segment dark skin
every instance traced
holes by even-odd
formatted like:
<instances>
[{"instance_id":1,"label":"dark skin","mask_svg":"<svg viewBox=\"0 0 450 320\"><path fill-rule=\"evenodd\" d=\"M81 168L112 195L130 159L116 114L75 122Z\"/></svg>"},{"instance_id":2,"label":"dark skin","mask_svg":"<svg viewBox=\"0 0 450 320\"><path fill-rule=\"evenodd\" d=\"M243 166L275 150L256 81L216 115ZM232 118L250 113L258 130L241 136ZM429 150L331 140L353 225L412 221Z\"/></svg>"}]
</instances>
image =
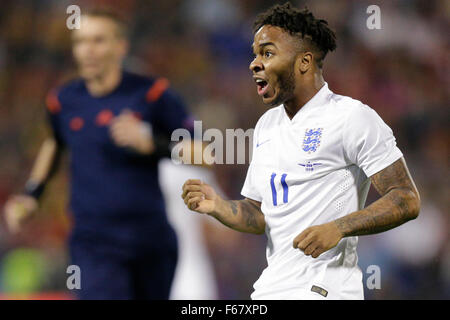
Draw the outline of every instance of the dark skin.
<instances>
[{"instance_id":1,"label":"dark skin","mask_svg":"<svg viewBox=\"0 0 450 320\"><path fill-rule=\"evenodd\" d=\"M261 202L246 198L242 200L224 200L217 194L211 186L197 179L190 179L185 182L182 189L183 190L182 197L188 208L197 212L207 214L213 216L225 225L235 230L243 232L258 234L263 234L265 230L265 222L263 213L261 211Z\"/></svg>"},{"instance_id":2,"label":"dark skin","mask_svg":"<svg viewBox=\"0 0 450 320\"><path fill-rule=\"evenodd\" d=\"M380 233L396 227L418 216L420 207L420 197L403 157L386 168L370 177L372 183L382 197L367 207L327 223L310 227L300 232L293 240L293 247L315 258L336 246L343 237ZM297 37L289 34L280 28L265 25L255 34L253 46L255 58L249 66L255 78L262 79L269 85L262 96L265 105L276 106L283 103L288 116L292 119L301 107L315 95L324 84L322 73L315 60L318 55ZM209 185L197 180L187 180L183 186L182 197L189 209L213 216L227 226L238 231L259 234L264 233L266 225L260 202L246 198L242 200L223 200Z\"/></svg>"},{"instance_id":3,"label":"dark skin","mask_svg":"<svg viewBox=\"0 0 450 320\"><path fill-rule=\"evenodd\" d=\"M307 228L296 237L293 242L293 247L302 250L306 255L310 255L314 258L336 246L341 239L345 237L375 234L389 230L417 217L420 209L420 199L419 194L406 165L405 160L401 158L383 170L370 177L371 181L375 188L382 197L362 210L357 211L331 222L324 224Z\"/></svg>"},{"instance_id":4,"label":"dark skin","mask_svg":"<svg viewBox=\"0 0 450 320\"><path fill-rule=\"evenodd\" d=\"M291 118L317 93L324 84L324 80L322 76L322 71L317 66L314 60L314 50L308 50L307 45L297 37L291 35L280 28L266 25L261 28L255 35L252 47L255 57L249 67L253 74L254 78L262 78L268 82L269 89L266 95L262 97L263 103L269 106L274 107L283 103L287 114Z\"/></svg>"}]
</instances>

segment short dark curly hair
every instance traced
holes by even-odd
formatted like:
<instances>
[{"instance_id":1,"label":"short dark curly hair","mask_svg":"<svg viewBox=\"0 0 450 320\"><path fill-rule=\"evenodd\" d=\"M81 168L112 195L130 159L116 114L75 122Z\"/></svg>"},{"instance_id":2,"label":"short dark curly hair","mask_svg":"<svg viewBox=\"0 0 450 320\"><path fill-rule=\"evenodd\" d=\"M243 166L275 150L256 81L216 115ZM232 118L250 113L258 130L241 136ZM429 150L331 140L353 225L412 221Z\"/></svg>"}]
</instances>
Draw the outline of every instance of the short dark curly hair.
<instances>
[{"instance_id":1,"label":"short dark curly hair","mask_svg":"<svg viewBox=\"0 0 450 320\"><path fill-rule=\"evenodd\" d=\"M279 27L295 36L299 36L304 40L308 41L309 39L311 49L316 51L316 55L315 60L319 67L322 68L323 60L328 52L336 49L336 37L334 32L328 26L327 21L320 19L316 19L312 13L306 8L302 10L293 7L290 2L286 2L285 4L281 5L278 4L273 6L266 11L258 15L253 26L253 32L256 33L263 25L269 25Z\"/></svg>"}]
</instances>

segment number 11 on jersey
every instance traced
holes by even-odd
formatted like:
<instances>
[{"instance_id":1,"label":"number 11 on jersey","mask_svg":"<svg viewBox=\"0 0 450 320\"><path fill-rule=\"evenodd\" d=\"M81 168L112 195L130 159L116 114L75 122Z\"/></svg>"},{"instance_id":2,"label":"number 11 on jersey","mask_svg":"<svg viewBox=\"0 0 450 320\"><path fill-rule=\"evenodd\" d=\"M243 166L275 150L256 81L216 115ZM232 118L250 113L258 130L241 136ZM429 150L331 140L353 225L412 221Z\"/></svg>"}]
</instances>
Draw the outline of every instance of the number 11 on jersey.
<instances>
[{"instance_id":1,"label":"number 11 on jersey","mask_svg":"<svg viewBox=\"0 0 450 320\"><path fill-rule=\"evenodd\" d=\"M275 183L276 173L272 173L270 181L271 188L272 192L272 198L274 207L275 206L277 206L277 190L275 186ZM288 201L288 186L285 180L287 175L285 173L281 175L281 180L280 178L282 188L283 190L283 203L287 203Z\"/></svg>"}]
</instances>

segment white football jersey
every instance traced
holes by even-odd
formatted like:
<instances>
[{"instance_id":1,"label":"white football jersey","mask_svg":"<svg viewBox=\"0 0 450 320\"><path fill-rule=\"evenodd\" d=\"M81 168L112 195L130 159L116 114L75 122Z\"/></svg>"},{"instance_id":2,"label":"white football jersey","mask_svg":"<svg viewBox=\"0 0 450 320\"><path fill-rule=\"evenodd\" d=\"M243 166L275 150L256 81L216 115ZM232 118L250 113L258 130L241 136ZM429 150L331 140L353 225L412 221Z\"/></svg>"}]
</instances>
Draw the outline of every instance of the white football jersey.
<instances>
[{"instance_id":1,"label":"white football jersey","mask_svg":"<svg viewBox=\"0 0 450 320\"><path fill-rule=\"evenodd\" d=\"M214 177L210 171L204 168L188 165L176 165L169 159L162 159L159 163L158 171L159 173L159 181L166 203L166 207L168 219L176 232L178 240L178 260L169 298L172 300L212 300L218 298L218 291L212 262L207 249L206 240L203 235L202 224L210 220L194 214L186 206L181 196L181 187L186 180L196 177L213 186L220 195L221 191L216 182Z\"/></svg>"},{"instance_id":2,"label":"white football jersey","mask_svg":"<svg viewBox=\"0 0 450 320\"><path fill-rule=\"evenodd\" d=\"M261 210L265 216L267 241L266 255L268 265L254 285L253 299L363 299L362 273L357 264L357 237L347 237L342 239L335 248L323 253L317 259L305 255L301 250L293 248L293 239L308 227L329 222L364 208L370 182L368 178L402 157L402 153L397 147L392 131L373 109L357 100L332 93L326 84L291 119L287 115L283 105L268 110L257 122L254 133L252 158L241 194L246 197L261 202Z\"/></svg>"}]
</instances>

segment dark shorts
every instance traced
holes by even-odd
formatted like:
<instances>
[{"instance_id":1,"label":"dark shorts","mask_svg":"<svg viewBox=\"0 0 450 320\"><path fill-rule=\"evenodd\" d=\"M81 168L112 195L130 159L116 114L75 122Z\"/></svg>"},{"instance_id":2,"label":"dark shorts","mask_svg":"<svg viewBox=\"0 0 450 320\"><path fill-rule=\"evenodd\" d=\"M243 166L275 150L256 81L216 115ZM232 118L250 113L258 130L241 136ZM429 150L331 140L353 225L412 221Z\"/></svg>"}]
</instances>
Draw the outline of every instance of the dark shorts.
<instances>
[{"instance_id":1,"label":"dark shorts","mask_svg":"<svg viewBox=\"0 0 450 320\"><path fill-rule=\"evenodd\" d=\"M94 238L86 238L72 235L70 243L71 264L79 266L81 273L81 289L73 289L72 291L80 299L139 299L168 300L177 262L177 249L176 242L163 250L149 247L124 246L98 241Z\"/></svg>"}]
</instances>

